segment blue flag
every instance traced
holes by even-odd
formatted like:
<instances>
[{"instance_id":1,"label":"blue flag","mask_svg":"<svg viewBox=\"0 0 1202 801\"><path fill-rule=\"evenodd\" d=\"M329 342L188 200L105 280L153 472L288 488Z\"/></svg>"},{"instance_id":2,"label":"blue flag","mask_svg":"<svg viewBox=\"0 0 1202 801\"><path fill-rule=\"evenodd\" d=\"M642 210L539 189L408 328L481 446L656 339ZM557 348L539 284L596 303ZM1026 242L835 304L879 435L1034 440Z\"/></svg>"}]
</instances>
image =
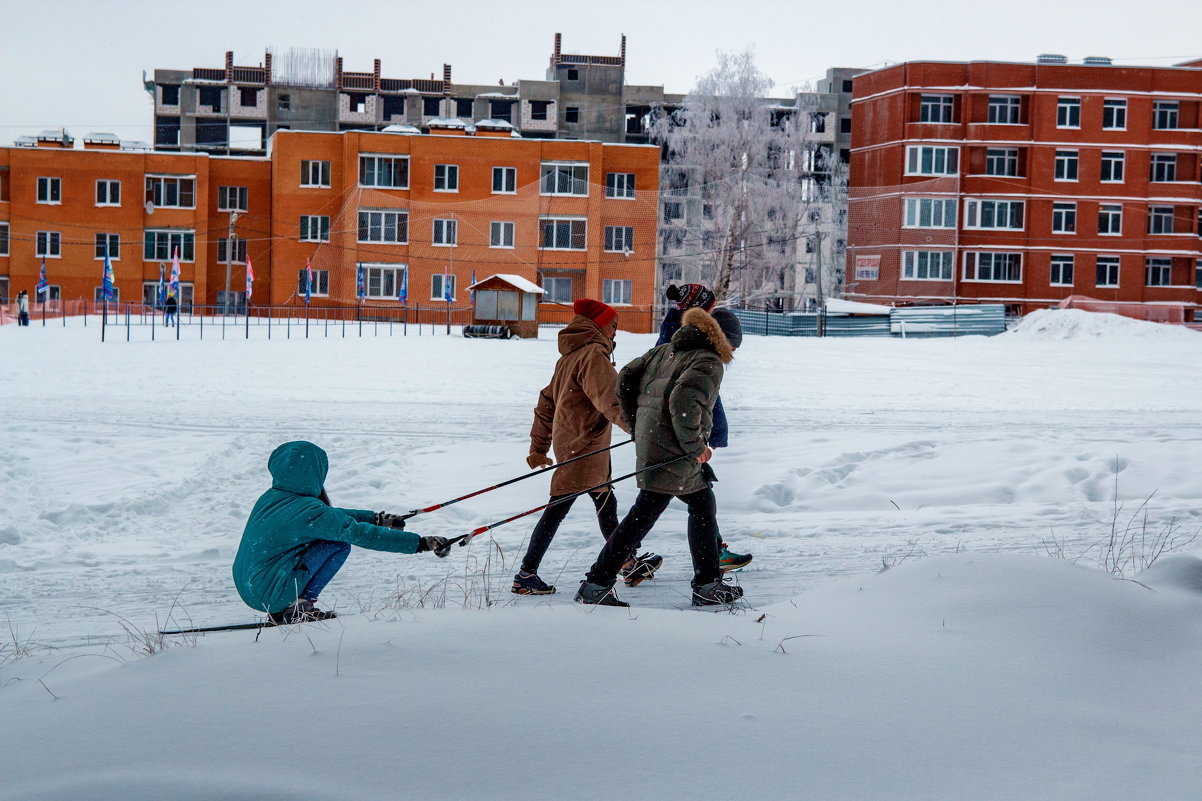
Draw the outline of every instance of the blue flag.
<instances>
[{"instance_id":1,"label":"blue flag","mask_svg":"<svg viewBox=\"0 0 1202 801\"><path fill-rule=\"evenodd\" d=\"M113 270L108 250L107 243L105 249L103 284L103 297L106 302L115 300L116 290L114 285L115 281Z\"/></svg>"},{"instance_id":2,"label":"blue flag","mask_svg":"<svg viewBox=\"0 0 1202 801\"><path fill-rule=\"evenodd\" d=\"M449 303L452 302L453 298L452 285L453 275L448 272L443 274L444 294L444 300Z\"/></svg>"},{"instance_id":3,"label":"blue flag","mask_svg":"<svg viewBox=\"0 0 1202 801\"><path fill-rule=\"evenodd\" d=\"M357 272L357 298L362 301L366 293L363 268L362 263L359 262Z\"/></svg>"},{"instance_id":4,"label":"blue flag","mask_svg":"<svg viewBox=\"0 0 1202 801\"><path fill-rule=\"evenodd\" d=\"M469 292L469 297L470 303L474 305L475 297L475 292L474 288ZM474 268L471 274L471 281L473 288L476 283L476 276Z\"/></svg>"},{"instance_id":5,"label":"blue flag","mask_svg":"<svg viewBox=\"0 0 1202 801\"><path fill-rule=\"evenodd\" d=\"M160 263L160 276L158 285L157 302L160 306L165 304L167 292L166 275L166 267L164 263Z\"/></svg>"},{"instance_id":6,"label":"blue flag","mask_svg":"<svg viewBox=\"0 0 1202 801\"><path fill-rule=\"evenodd\" d=\"M398 299L403 305L407 304L408 288L408 269L406 265L403 272L398 292Z\"/></svg>"},{"instance_id":7,"label":"blue flag","mask_svg":"<svg viewBox=\"0 0 1202 801\"><path fill-rule=\"evenodd\" d=\"M49 287L47 279L45 258L44 255L41 264L39 280L36 286L36 294L40 295L46 293Z\"/></svg>"},{"instance_id":8,"label":"blue flag","mask_svg":"<svg viewBox=\"0 0 1202 801\"><path fill-rule=\"evenodd\" d=\"M311 265L309 260L307 257L306 262L305 280L304 287L305 301L306 305L310 304L312 280L313 279Z\"/></svg>"}]
</instances>

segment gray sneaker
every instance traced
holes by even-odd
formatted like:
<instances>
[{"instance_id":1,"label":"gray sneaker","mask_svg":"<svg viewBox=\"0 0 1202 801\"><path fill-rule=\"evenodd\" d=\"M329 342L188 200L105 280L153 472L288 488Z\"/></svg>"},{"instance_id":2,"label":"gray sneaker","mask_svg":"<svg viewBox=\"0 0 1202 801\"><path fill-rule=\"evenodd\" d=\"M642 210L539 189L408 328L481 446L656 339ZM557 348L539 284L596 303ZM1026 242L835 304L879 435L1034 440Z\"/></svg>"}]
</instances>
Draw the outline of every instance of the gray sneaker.
<instances>
[{"instance_id":1,"label":"gray sneaker","mask_svg":"<svg viewBox=\"0 0 1202 801\"><path fill-rule=\"evenodd\" d=\"M692 600L692 605L696 606L715 605L729 605L740 599L743 594L742 588L736 585L728 585L720 578L709 583L693 587Z\"/></svg>"},{"instance_id":2,"label":"gray sneaker","mask_svg":"<svg viewBox=\"0 0 1202 801\"><path fill-rule=\"evenodd\" d=\"M612 586L606 586L592 583L587 580L582 581L574 600L579 603L590 605L597 605L621 607L629 607L629 604L619 600Z\"/></svg>"}]
</instances>

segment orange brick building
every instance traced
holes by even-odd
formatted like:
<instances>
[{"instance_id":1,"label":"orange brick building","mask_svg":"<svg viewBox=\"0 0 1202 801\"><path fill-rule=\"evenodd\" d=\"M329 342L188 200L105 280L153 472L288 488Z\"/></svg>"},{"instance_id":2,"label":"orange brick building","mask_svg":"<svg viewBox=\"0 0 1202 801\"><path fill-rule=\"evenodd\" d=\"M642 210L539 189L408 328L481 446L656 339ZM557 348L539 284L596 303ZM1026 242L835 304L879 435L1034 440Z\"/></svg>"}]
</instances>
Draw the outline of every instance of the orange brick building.
<instances>
[{"instance_id":1,"label":"orange brick building","mask_svg":"<svg viewBox=\"0 0 1202 801\"><path fill-rule=\"evenodd\" d=\"M495 273L518 274L547 288L545 319L563 319L563 304L588 295L617 305L625 330L650 331L654 298L659 152L655 147L516 138L507 124L447 122L424 135L411 128L393 132L276 132L265 159L121 150L114 140L88 138L80 150L53 136L40 137L36 147L0 148L0 303L8 303L24 288L36 302L34 290L44 255L52 301L99 298L105 245L109 248L121 302L153 301L161 269L180 248L183 305L243 308L247 257L255 273L252 306L303 306L305 261L313 268L312 305L356 306L358 267L363 266L366 309L401 309L400 288L407 286L407 308L446 302L465 308L472 275L481 280Z\"/></svg>"},{"instance_id":2,"label":"orange brick building","mask_svg":"<svg viewBox=\"0 0 1202 801\"><path fill-rule=\"evenodd\" d=\"M863 301L897 303L1000 302L1015 314L1090 298L1135 316L1182 322L1202 321L1202 234L1200 168L1202 152L1202 61L1169 68L1118 67L1099 57L1077 65L1049 55L1036 63L904 63L855 77L847 277L848 296Z\"/></svg>"}]
</instances>

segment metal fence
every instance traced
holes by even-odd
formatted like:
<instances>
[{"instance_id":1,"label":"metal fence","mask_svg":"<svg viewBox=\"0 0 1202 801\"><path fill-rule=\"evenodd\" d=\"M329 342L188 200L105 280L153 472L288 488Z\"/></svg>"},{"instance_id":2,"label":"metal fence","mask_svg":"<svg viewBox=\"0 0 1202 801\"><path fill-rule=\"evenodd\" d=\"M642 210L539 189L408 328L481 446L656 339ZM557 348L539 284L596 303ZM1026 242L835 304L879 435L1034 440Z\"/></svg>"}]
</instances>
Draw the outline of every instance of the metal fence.
<instances>
[{"instance_id":1,"label":"metal fence","mask_svg":"<svg viewBox=\"0 0 1202 801\"><path fill-rule=\"evenodd\" d=\"M888 314L872 315L852 315L821 313L784 312L765 310L731 309L739 318L745 334L782 336L875 337L931 337L999 334L1006 330L1005 306L998 304L981 304L932 307L901 307L891 309Z\"/></svg>"}]
</instances>

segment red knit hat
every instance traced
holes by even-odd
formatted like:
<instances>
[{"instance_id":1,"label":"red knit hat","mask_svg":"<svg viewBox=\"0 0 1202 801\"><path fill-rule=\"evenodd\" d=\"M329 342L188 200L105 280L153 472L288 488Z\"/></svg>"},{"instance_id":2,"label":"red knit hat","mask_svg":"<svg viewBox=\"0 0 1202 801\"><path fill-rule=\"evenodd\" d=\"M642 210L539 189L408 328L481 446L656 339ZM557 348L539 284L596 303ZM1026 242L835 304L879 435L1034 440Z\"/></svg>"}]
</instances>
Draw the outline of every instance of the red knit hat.
<instances>
[{"instance_id":1,"label":"red knit hat","mask_svg":"<svg viewBox=\"0 0 1202 801\"><path fill-rule=\"evenodd\" d=\"M573 304L573 311L578 315L585 316L592 320L600 327L605 326L617 318L617 313L614 308L604 303L588 298L577 299Z\"/></svg>"}]
</instances>

